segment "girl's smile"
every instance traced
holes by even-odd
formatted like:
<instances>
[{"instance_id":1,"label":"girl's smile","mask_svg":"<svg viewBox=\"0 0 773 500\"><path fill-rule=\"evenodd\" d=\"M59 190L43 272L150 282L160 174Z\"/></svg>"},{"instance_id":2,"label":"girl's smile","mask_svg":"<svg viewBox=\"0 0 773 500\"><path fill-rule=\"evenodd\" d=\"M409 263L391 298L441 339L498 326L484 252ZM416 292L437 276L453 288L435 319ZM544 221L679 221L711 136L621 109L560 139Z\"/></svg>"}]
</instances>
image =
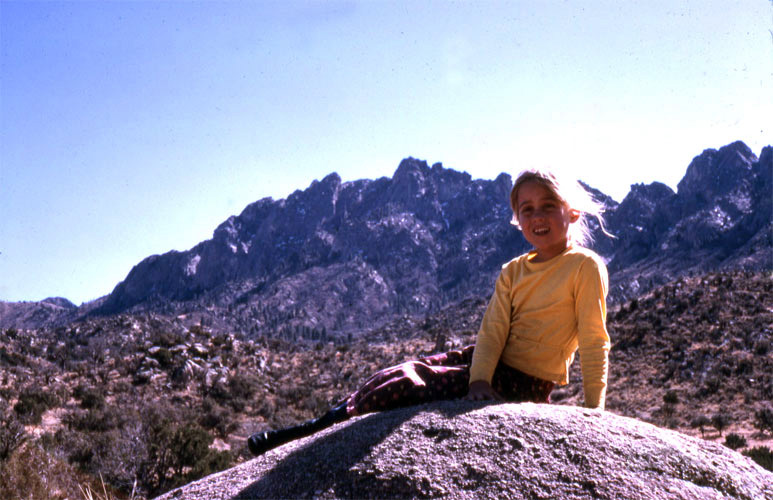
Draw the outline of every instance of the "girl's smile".
<instances>
[{"instance_id":1,"label":"girl's smile","mask_svg":"<svg viewBox=\"0 0 773 500\"><path fill-rule=\"evenodd\" d=\"M517 193L517 210L516 217L524 235L528 242L534 246L537 254L532 261L541 262L548 260L558 255L568 247L568 233L570 224L577 221L579 217L579 213L569 207L555 196L548 188L537 182L528 181L521 185Z\"/></svg>"}]
</instances>

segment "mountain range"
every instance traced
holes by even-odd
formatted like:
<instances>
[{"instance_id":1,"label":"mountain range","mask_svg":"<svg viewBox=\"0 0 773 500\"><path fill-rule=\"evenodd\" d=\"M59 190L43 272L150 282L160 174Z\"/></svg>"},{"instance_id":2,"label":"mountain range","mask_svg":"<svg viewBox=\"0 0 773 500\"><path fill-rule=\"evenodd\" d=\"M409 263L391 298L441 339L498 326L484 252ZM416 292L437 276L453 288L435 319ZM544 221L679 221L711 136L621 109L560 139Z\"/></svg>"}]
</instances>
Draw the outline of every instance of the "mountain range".
<instances>
[{"instance_id":1,"label":"mountain range","mask_svg":"<svg viewBox=\"0 0 773 500\"><path fill-rule=\"evenodd\" d=\"M519 231L512 227L508 197L513 178L503 172L494 180L471 179L471 175L412 158L403 159L392 178L343 182L335 172L282 200L260 199L218 226L211 238L186 251L173 251L141 260L109 295L79 307L60 297L37 302L0 303L0 327L32 328L62 325L84 317L146 312L174 315L216 329L231 329L250 335L319 338L360 332L404 314L425 314L466 298L488 296L500 265L529 249ZM773 147L765 146L758 157L740 140L719 149L707 149L691 161L675 192L663 183L635 184L621 203L588 185L584 185L605 207L606 224L614 239L603 236L597 226L594 248L606 260L610 274L610 303L620 303L680 276L724 269L773 270Z\"/></svg>"}]
</instances>

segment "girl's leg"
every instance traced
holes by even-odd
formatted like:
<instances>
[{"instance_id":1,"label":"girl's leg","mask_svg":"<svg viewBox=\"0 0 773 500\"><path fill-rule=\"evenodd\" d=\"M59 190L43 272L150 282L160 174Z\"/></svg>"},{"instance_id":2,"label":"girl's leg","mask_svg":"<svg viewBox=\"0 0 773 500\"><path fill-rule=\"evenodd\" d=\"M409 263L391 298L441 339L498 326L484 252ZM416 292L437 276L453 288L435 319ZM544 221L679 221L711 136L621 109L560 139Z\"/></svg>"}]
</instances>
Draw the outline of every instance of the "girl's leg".
<instances>
[{"instance_id":1,"label":"girl's leg","mask_svg":"<svg viewBox=\"0 0 773 500\"><path fill-rule=\"evenodd\" d=\"M249 449L255 456L293 440L307 436L354 416L375 411L380 411L442 399L450 399L464 396L467 391L472 350L471 346L464 349L431 356L408 362L379 371L366 381L361 388L323 416L289 428L267 431L254 434L248 440Z\"/></svg>"},{"instance_id":2,"label":"girl's leg","mask_svg":"<svg viewBox=\"0 0 773 500\"><path fill-rule=\"evenodd\" d=\"M382 370L374 375L359 389L347 399L347 412L350 416L359 415L375 411L381 411L438 400L459 398L466 394L469 380L469 365L472 355L472 345L462 350L451 351L407 362Z\"/></svg>"},{"instance_id":3,"label":"girl's leg","mask_svg":"<svg viewBox=\"0 0 773 500\"><path fill-rule=\"evenodd\" d=\"M460 398L467 394L469 381L469 367L472 359L473 345L463 349L435 355L408 362L379 371L366 381L364 385L345 400L323 416L289 428L258 433L248 439L249 450L256 456L292 440L307 436L354 416L376 411L381 411L439 400ZM500 363L495 370L491 386L508 401L517 402L529 401L543 403L549 402L549 395L555 384L526 374Z\"/></svg>"},{"instance_id":4,"label":"girl's leg","mask_svg":"<svg viewBox=\"0 0 773 500\"><path fill-rule=\"evenodd\" d=\"M346 409L346 404L345 402L338 405L319 418L310 420L298 425L282 429L266 431L254 434L248 438L248 446L252 454L257 456L262 454L269 450L293 440L308 436L349 418Z\"/></svg>"}]
</instances>

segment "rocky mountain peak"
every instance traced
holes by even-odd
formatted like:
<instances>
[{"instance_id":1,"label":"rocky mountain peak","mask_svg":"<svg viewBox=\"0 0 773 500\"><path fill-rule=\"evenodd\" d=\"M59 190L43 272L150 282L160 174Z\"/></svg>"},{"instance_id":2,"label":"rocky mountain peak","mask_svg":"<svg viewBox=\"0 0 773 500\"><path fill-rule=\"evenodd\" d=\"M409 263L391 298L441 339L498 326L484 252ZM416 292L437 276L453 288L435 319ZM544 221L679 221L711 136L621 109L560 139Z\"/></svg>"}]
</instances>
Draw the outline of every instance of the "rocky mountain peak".
<instances>
[{"instance_id":1,"label":"rocky mountain peak","mask_svg":"<svg viewBox=\"0 0 773 500\"><path fill-rule=\"evenodd\" d=\"M417 160L411 157L401 161L392 178L389 193L389 199L392 201L411 204L429 195L433 199L434 192L428 193L428 190L432 191L433 186L429 179L432 173L426 161Z\"/></svg>"},{"instance_id":2,"label":"rocky mountain peak","mask_svg":"<svg viewBox=\"0 0 773 500\"><path fill-rule=\"evenodd\" d=\"M529 248L519 232L510 225L509 197L513 179L504 172L494 180L472 179L469 174L410 157L401 161L393 177L344 182L335 172L279 201L264 197L217 227L212 238L186 251L152 256L137 264L111 294L79 313L110 314L126 311L164 311L182 314L206 309L233 328L247 329L256 334L276 334L277 325L290 330L324 328L331 333L358 331L361 324L374 324L408 312L425 313L467 297L487 297L500 266ZM758 160L745 144L737 142L716 150L708 149L692 161L676 193L663 183L635 184L620 204L589 185L584 187L606 206L607 229L618 238L609 239L598 232L594 248L606 259L610 273L610 303L627 299L685 273L740 267L754 269L773 267L770 215L772 208L773 147L764 148ZM7 318L34 318L26 308L24 314L6 313ZM45 312L47 325L57 316ZM61 321L69 321L73 315L71 310Z\"/></svg>"},{"instance_id":3,"label":"rocky mountain peak","mask_svg":"<svg viewBox=\"0 0 773 500\"><path fill-rule=\"evenodd\" d=\"M687 204L695 203L699 205L705 203L715 197L724 195L732 191L749 180L752 174L752 165L758 161L756 156L747 145L740 141L738 141L718 149L706 149L690 163L683 179L678 184L678 194L684 199Z\"/></svg>"},{"instance_id":4,"label":"rocky mountain peak","mask_svg":"<svg viewBox=\"0 0 773 500\"><path fill-rule=\"evenodd\" d=\"M45 299L41 303L49 304L58 307L66 309L75 309L78 307L68 299L61 297L50 297Z\"/></svg>"}]
</instances>

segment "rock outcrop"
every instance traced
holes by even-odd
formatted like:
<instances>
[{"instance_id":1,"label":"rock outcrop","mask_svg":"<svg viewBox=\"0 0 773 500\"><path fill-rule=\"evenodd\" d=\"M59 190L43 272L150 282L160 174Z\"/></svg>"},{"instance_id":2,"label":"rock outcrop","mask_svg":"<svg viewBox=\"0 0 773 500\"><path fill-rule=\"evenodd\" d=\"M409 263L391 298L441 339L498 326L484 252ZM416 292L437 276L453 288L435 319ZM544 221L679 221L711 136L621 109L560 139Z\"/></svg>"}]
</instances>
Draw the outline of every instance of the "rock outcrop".
<instances>
[{"instance_id":1,"label":"rock outcrop","mask_svg":"<svg viewBox=\"0 0 773 500\"><path fill-rule=\"evenodd\" d=\"M448 401L360 417L304 439L286 445L236 467L205 478L163 495L162 500L185 499L189 500L246 498L524 498L668 499L773 498L773 475L747 458L724 447L614 414L567 406L524 404L486 404L458 401Z\"/></svg>"}]
</instances>

